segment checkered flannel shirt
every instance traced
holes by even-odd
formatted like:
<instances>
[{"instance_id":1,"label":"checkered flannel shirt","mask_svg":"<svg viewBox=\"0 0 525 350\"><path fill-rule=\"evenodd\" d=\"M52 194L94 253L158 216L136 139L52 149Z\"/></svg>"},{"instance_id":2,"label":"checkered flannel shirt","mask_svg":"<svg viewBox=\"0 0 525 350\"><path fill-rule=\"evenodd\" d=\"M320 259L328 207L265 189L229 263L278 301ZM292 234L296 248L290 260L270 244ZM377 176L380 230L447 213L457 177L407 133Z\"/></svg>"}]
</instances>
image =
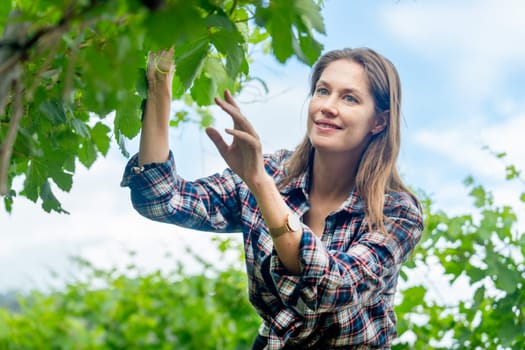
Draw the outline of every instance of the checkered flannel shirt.
<instances>
[{"instance_id":1,"label":"checkered flannel shirt","mask_svg":"<svg viewBox=\"0 0 525 350\"><path fill-rule=\"evenodd\" d=\"M396 336L396 318L393 308L394 295L401 265L408 257L421 237L423 226L421 212L407 193L389 193L385 195L384 213L387 218L385 223L388 234L369 230L364 219L364 202L356 192L351 192L341 207L326 218L324 231L320 239L304 224L299 253L301 275L289 273L278 257L259 208L247 185L231 170L193 181L187 181L177 175L173 156L171 152L168 161L139 168L136 155L127 164L121 185L130 187L133 206L142 215L150 219L199 230L218 232L242 232L243 236L249 287L249 299L263 320L259 333L268 338L267 350L280 349L286 344L301 344L302 348L317 348L322 340L323 348L359 349L364 348L389 349L391 342ZM291 210L301 217L309 210L308 192L310 176L306 173L280 189L281 195ZM277 181L283 176L283 162L291 155L290 151L282 150L264 157L266 171Z\"/></svg>"}]
</instances>

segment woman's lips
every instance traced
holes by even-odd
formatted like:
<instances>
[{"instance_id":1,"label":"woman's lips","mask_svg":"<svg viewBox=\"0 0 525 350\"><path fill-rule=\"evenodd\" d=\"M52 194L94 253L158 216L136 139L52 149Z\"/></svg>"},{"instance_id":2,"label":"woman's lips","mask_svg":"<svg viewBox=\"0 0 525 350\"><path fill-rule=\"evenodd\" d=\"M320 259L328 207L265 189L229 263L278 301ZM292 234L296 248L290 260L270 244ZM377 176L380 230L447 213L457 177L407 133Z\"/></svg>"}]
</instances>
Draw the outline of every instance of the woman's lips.
<instances>
[{"instance_id":1,"label":"woman's lips","mask_svg":"<svg viewBox=\"0 0 525 350\"><path fill-rule=\"evenodd\" d=\"M330 130L338 130L342 128L333 123L330 123L322 121L318 121L314 124L320 129L325 130L329 129Z\"/></svg>"}]
</instances>

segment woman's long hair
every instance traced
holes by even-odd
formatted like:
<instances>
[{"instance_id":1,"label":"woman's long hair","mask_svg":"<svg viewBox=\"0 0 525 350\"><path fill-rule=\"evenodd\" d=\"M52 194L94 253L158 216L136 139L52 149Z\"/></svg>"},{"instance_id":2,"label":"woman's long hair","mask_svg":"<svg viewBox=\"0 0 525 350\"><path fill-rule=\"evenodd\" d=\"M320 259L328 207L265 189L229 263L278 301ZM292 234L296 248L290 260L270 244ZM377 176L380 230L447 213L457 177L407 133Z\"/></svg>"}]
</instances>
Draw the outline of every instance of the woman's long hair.
<instances>
[{"instance_id":1,"label":"woman's long hair","mask_svg":"<svg viewBox=\"0 0 525 350\"><path fill-rule=\"evenodd\" d=\"M411 195L418 204L417 199L403 183L399 175L396 164L400 146L401 85L398 73L394 65L387 59L373 50L368 48L345 49L328 52L321 57L314 66L310 80L310 97L315 93L316 85L324 69L331 63L338 60L345 59L358 63L363 67L368 78L369 88L374 100L376 114L387 111L387 124L384 130L373 136L363 153L357 171L355 185L358 193L364 200L366 204L365 211L370 229L375 229L385 232L383 209L384 209L384 195L388 192L405 192ZM288 183L294 178L309 170L312 165L314 154L314 149L307 134L286 163L286 175L280 184L282 186Z\"/></svg>"}]
</instances>

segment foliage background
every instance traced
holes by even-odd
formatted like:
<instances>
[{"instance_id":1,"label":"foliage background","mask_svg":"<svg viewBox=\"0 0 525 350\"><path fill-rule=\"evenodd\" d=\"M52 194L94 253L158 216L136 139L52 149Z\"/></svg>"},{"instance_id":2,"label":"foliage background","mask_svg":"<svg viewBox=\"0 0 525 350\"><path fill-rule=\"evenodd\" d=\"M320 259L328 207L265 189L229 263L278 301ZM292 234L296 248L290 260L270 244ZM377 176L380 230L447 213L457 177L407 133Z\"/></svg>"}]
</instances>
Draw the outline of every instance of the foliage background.
<instances>
[{"instance_id":1,"label":"foliage background","mask_svg":"<svg viewBox=\"0 0 525 350\"><path fill-rule=\"evenodd\" d=\"M111 269L100 269L80 259L78 263L87 280L72 280L67 287L51 293L34 292L21 300L22 308L11 300L9 311L3 311L0 327L1 346L8 348L67 348L125 347L170 346L216 348L241 348L248 345L258 322L246 302L241 270L237 264L215 272L207 262L201 267L211 273L202 276L191 274L175 265L172 270L143 273L132 266L124 272ZM523 229L518 226L516 214L523 212L523 185L515 195L520 206L513 207L495 204L492 193L470 177L465 184L472 197L472 207L464 212L452 214L435 208L431 195L426 202L426 230L424 239L410 264L404 270L405 281L401 287L397 308L401 338L398 348L407 348L410 343L414 349L438 348L477 349L507 348L520 349L524 341L524 300ZM46 210L64 210L50 191L53 182L60 188L67 190L74 170L71 156L87 167L91 165L96 153L102 154L110 137L116 140L125 153L125 145L117 129L136 131L140 114L140 94L131 105L136 119L116 121L105 126L104 108L111 110L113 104L126 107L125 97L117 96L114 89L101 90L108 96L99 101L96 92L92 97L95 101L74 98L100 109L101 113L84 120L49 99L50 95L63 99L65 82L56 78L57 70L43 75L55 90L40 96L41 107L35 108L44 122L39 128L29 123L29 133L21 138L14 159L20 159L23 164L15 166L11 176L28 173L27 188L16 194L40 202ZM114 84L123 84L140 91L140 70L115 73L110 59L86 56L86 64L78 69L91 71L94 87L100 72L102 88ZM195 94L190 94L183 98L188 107L174 116L174 127L196 114L196 123L210 123L210 113L195 102ZM468 285L471 295L453 302L439 293L441 286L432 285L434 274L446 276L446 287L462 281ZM116 30L109 43L92 33L87 38L114 53L122 43L117 40L123 34L102 20L103 30ZM217 324L224 325L209 344L200 343L204 329ZM507 163L502 167L510 181L520 181L520 170ZM58 6L56 2L42 2L42 6L27 8L37 16ZM152 41L134 58L136 67L141 67L147 46L159 45ZM2 141L5 136L7 121L13 110L10 103L2 121ZM214 294L214 286L226 286L230 294ZM196 323L196 333L190 335L181 320L189 324ZM67 72L65 56L53 63L63 67L59 72ZM239 306L230 308L240 313L232 315L224 311L224 305ZM263 34L257 39L267 50L269 44ZM212 84L204 76L200 86L208 89ZM415 279L419 271L427 272L427 279ZM238 82L257 80L240 74ZM119 14L127 8L115 6L112 14ZM63 48L75 48L77 44L66 41ZM51 18L60 18L50 15L36 24L45 24ZM10 208L13 192L6 199L6 209ZM506 155L496 153L495 158L505 161ZM90 67L93 62L100 63L104 69ZM37 67L29 65L29 72L38 72ZM136 7L139 16L149 13ZM27 155L31 155L32 163L24 163ZM68 156L59 150L74 150ZM186 297L188 304L180 302L180 297ZM44 171L49 171L50 177L45 180ZM166 312L164 305L175 311ZM47 157L55 161L46 164ZM114 338L125 339L118 343ZM95 2L85 2L85 7Z\"/></svg>"},{"instance_id":2,"label":"foliage background","mask_svg":"<svg viewBox=\"0 0 525 350\"><path fill-rule=\"evenodd\" d=\"M81 258L75 261L86 280L74 279L65 288L49 293L35 292L19 298L17 303L9 300L11 306L0 311L0 349L100 349L106 348L123 349L249 349L259 323L259 318L248 303L246 279L243 268L234 263L217 270L215 262L206 260L194 253L193 258L203 269L204 273L197 275L188 273L180 262L167 272L157 271L145 273L132 264L124 271L99 269ZM525 342L525 232L517 230L517 218L512 208L495 206L490 192L470 178L465 181L474 203L471 212L455 216L434 210L430 198L425 201L425 230L422 241L409 262L402 270L402 278L396 306L399 337L392 349L522 349ZM466 279L472 290L471 298L448 303L441 298L429 295L434 288L431 281L412 277L417 270L433 271L437 269L447 277L450 284L459 278ZM240 243L224 238L216 240L218 250L224 254L229 250L242 251ZM508 180L520 180L513 171ZM521 201L525 203L525 195L521 194Z\"/></svg>"}]
</instances>

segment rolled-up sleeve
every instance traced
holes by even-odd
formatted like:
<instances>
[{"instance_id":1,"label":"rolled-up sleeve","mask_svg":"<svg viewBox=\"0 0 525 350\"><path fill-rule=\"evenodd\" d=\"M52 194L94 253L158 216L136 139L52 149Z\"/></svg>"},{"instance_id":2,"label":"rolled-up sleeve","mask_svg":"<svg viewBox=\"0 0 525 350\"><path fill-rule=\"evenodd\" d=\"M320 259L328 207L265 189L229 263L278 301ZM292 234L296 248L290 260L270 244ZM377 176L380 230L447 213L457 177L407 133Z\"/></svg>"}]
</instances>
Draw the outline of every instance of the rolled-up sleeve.
<instances>
[{"instance_id":1,"label":"rolled-up sleeve","mask_svg":"<svg viewBox=\"0 0 525 350\"><path fill-rule=\"evenodd\" d=\"M366 229L366 225L362 225L354 240L346 250L330 250L306 225L300 243L299 260L302 272L299 276L290 274L280 261L275 251L272 260L271 275L285 305L301 309L303 304L312 310L318 312L333 312L342 307L347 307L357 304L364 304L374 299L387 288L391 288L396 280L401 266L406 260L420 239L423 226L420 210L408 196L399 200L392 206L385 210L385 225L387 233ZM350 231L342 234L351 235Z\"/></svg>"}]
</instances>

